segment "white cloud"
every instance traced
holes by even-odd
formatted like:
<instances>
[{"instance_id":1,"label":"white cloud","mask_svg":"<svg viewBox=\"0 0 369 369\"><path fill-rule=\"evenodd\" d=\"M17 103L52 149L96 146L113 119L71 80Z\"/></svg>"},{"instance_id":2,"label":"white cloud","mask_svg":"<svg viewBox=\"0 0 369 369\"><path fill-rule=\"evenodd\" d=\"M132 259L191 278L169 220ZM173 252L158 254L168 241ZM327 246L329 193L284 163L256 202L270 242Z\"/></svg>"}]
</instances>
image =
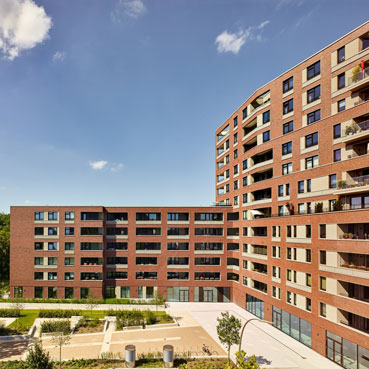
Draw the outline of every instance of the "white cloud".
<instances>
[{"instance_id":1,"label":"white cloud","mask_svg":"<svg viewBox=\"0 0 369 369\"><path fill-rule=\"evenodd\" d=\"M62 62L65 58L66 57L66 53L63 51L56 51L53 56L52 58L54 62L58 62L58 61Z\"/></svg>"},{"instance_id":2,"label":"white cloud","mask_svg":"<svg viewBox=\"0 0 369 369\"><path fill-rule=\"evenodd\" d=\"M29 200L25 200L25 204L30 205L37 205L41 203L35 201Z\"/></svg>"},{"instance_id":3,"label":"white cloud","mask_svg":"<svg viewBox=\"0 0 369 369\"><path fill-rule=\"evenodd\" d=\"M92 169L97 170L102 170L108 163L108 162L104 160L99 160L101 161L94 161L94 162L92 161L89 163Z\"/></svg>"},{"instance_id":4,"label":"white cloud","mask_svg":"<svg viewBox=\"0 0 369 369\"><path fill-rule=\"evenodd\" d=\"M215 43L217 46L217 51L220 53L231 52L235 54L238 54L242 46L249 40L254 40L261 41L262 37L261 33L263 29L266 25L270 23L268 19L257 26L251 26L246 29L242 29L236 33L230 33L226 30L216 37Z\"/></svg>"},{"instance_id":5,"label":"white cloud","mask_svg":"<svg viewBox=\"0 0 369 369\"><path fill-rule=\"evenodd\" d=\"M123 170L124 165L121 163L116 163L118 164L113 164L110 169L113 172L117 172L121 170L122 168Z\"/></svg>"},{"instance_id":6,"label":"white cloud","mask_svg":"<svg viewBox=\"0 0 369 369\"><path fill-rule=\"evenodd\" d=\"M41 43L48 38L48 33L52 24L51 17L48 16L42 6L38 6L33 0L0 0L0 48L2 52L7 59L12 60L19 55L21 51L34 48L37 44Z\"/></svg>"},{"instance_id":7,"label":"white cloud","mask_svg":"<svg viewBox=\"0 0 369 369\"><path fill-rule=\"evenodd\" d=\"M120 23L123 17L126 16L135 19L144 14L147 10L142 0L119 0L116 5L114 9L111 13L111 16L114 22Z\"/></svg>"}]
</instances>

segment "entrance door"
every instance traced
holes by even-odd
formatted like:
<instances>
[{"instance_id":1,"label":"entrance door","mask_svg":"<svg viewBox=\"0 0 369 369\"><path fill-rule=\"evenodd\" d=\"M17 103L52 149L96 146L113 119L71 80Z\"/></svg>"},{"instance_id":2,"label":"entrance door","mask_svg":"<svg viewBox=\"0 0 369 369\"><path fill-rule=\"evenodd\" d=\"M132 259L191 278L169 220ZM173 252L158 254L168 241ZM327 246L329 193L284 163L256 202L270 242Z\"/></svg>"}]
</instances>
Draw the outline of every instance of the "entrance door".
<instances>
[{"instance_id":1,"label":"entrance door","mask_svg":"<svg viewBox=\"0 0 369 369\"><path fill-rule=\"evenodd\" d=\"M342 366L342 344L332 339L327 337L327 348L326 346L327 353L327 357L331 360Z\"/></svg>"},{"instance_id":2,"label":"entrance door","mask_svg":"<svg viewBox=\"0 0 369 369\"><path fill-rule=\"evenodd\" d=\"M204 302L213 302L213 290L205 290L203 291L204 295Z\"/></svg>"},{"instance_id":3,"label":"entrance door","mask_svg":"<svg viewBox=\"0 0 369 369\"><path fill-rule=\"evenodd\" d=\"M179 301L182 302L188 302L189 300L189 290L180 290L179 293Z\"/></svg>"}]
</instances>

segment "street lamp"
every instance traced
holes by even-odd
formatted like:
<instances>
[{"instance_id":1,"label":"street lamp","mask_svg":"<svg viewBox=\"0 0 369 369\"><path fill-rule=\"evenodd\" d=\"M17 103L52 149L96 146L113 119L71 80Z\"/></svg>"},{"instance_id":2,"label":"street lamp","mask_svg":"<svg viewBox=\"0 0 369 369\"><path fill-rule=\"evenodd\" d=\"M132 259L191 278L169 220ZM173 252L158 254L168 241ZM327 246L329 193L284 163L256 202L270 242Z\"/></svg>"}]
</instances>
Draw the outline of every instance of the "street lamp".
<instances>
[{"instance_id":1,"label":"street lamp","mask_svg":"<svg viewBox=\"0 0 369 369\"><path fill-rule=\"evenodd\" d=\"M241 331L240 338L239 347L239 351L241 351L242 339L245 328L248 323L252 321L256 321L263 322L268 324L273 325L273 322L268 321L256 318L250 318L252 319L248 319L243 326Z\"/></svg>"}]
</instances>

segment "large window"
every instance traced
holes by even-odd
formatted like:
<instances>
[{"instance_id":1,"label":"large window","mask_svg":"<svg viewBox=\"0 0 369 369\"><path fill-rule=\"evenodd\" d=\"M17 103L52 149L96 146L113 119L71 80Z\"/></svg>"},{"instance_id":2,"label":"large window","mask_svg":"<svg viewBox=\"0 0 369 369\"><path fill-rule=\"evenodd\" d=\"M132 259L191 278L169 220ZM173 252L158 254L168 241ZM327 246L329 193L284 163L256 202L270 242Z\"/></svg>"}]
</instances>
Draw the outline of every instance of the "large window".
<instances>
[{"instance_id":1,"label":"large window","mask_svg":"<svg viewBox=\"0 0 369 369\"><path fill-rule=\"evenodd\" d=\"M273 325L280 330L309 347L311 347L312 343L311 337L312 331L311 323L293 315L277 307L273 306Z\"/></svg>"},{"instance_id":2,"label":"large window","mask_svg":"<svg viewBox=\"0 0 369 369\"><path fill-rule=\"evenodd\" d=\"M333 137L334 139L342 137L341 136L341 125L340 123L333 126Z\"/></svg>"},{"instance_id":3,"label":"large window","mask_svg":"<svg viewBox=\"0 0 369 369\"><path fill-rule=\"evenodd\" d=\"M290 153L292 153L292 141L289 141L289 142L282 144L282 155L286 155Z\"/></svg>"},{"instance_id":4,"label":"large window","mask_svg":"<svg viewBox=\"0 0 369 369\"><path fill-rule=\"evenodd\" d=\"M333 151L333 161L336 162L341 161L341 149L337 149Z\"/></svg>"},{"instance_id":5,"label":"large window","mask_svg":"<svg viewBox=\"0 0 369 369\"><path fill-rule=\"evenodd\" d=\"M307 80L311 79L320 74L320 61L317 61L317 62L313 64L308 67L307 68Z\"/></svg>"},{"instance_id":6,"label":"large window","mask_svg":"<svg viewBox=\"0 0 369 369\"><path fill-rule=\"evenodd\" d=\"M291 77L283 81L283 93L285 93L293 89L293 77Z\"/></svg>"},{"instance_id":7,"label":"large window","mask_svg":"<svg viewBox=\"0 0 369 369\"><path fill-rule=\"evenodd\" d=\"M292 121L288 122L283 124L283 134L286 134L293 131L294 127L294 122Z\"/></svg>"},{"instance_id":8,"label":"large window","mask_svg":"<svg viewBox=\"0 0 369 369\"><path fill-rule=\"evenodd\" d=\"M337 64L338 64L344 61L345 59L345 46L342 47L337 50Z\"/></svg>"},{"instance_id":9,"label":"large window","mask_svg":"<svg viewBox=\"0 0 369 369\"><path fill-rule=\"evenodd\" d=\"M314 155L316 156L309 157L305 159L305 169L309 169L317 167L319 162L318 159L318 155Z\"/></svg>"},{"instance_id":10,"label":"large window","mask_svg":"<svg viewBox=\"0 0 369 369\"><path fill-rule=\"evenodd\" d=\"M269 130L265 132L263 132L263 142L266 142L270 140L270 132Z\"/></svg>"},{"instance_id":11,"label":"large window","mask_svg":"<svg viewBox=\"0 0 369 369\"><path fill-rule=\"evenodd\" d=\"M316 110L307 114L307 123L308 125L313 123L321 119L321 110L319 109L317 110Z\"/></svg>"},{"instance_id":12,"label":"large window","mask_svg":"<svg viewBox=\"0 0 369 369\"><path fill-rule=\"evenodd\" d=\"M242 113L243 119L246 119L248 114L247 109L247 107L243 109Z\"/></svg>"},{"instance_id":13,"label":"large window","mask_svg":"<svg viewBox=\"0 0 369 369\"><path fill-rule=\"evenodd\" d=\"M282 175L286 175L292 173L292 163L287 163L282 165Z\"/></svg>"},{"instance_id":14,"label":"large window","mask_svg":"<svg viewBox=\"0 0 369 369\"><path fill-rule=\"evenodd\" d=\"M316 132L305 136L305 148L311 147L317 145L318 145L318 132Z\"/></svg>"},{"instance_id":15,"label":"large window","mask_svg":"<svg viewBox=\"0 0 369 369\"><path fill-rule=\"evenodd\" d=\"M270 110L269 110L263 113L263 124L268 123L266 122L270 122Z\"/></svg>"},{"instance_id":16,"label":"large window","mask_svg":"<svg viewBox=\"0 0 369 369\"><path fill-rule=\"evenodd\" d=\"M136 213L136 221L160 221L161 219L161 214L159 213Z\"/></svg>"},{"instance_id":17,"label":"large window","mask_svg":"<svg viewBox=\"0 0 369 369\"><path fill-rule=\"evenodd\" d=\"M288 113L293 111L294 110L293 103L293 99L291 99L283 103L283 114L288 114Z\"/></svg>"},{"instance_id":18,"label":"large window","mask_svg":"<svg viewBox=\"0 0 369 369\"><path fill-rule=\"evenodd\" d=\"M310 103L319 99L321 95L320 85L318 85L313 88L309 89L307 92L307 103Z\"/></svg>"},{"instance_id":19,"label":"large window","mask_svg":"<svg viewBox=\"0 0 369 369\"><path fill-rule=\"evenodd\" d=\"M337 77L337 88L340 89L344 88L345 86L345 74L344 72L340 74Z\"/></svg>"},{"instance_id":20,"label":"large window","mask_svg":"<svg viewBox=\"0 0 369 369\"><path fill-rule=\"evenodd\" d=\"M247 294L246 295L246 310L254 315L255 315L261 319L264 319L264 301L261 300L251 295Z\"/></svg>"},{"instance_id":21,"label":"large window","mask_svg":"<svg viewBox=\"0 0 369 369\"><path fill-rule=\"evenodd\" d=\"M338 101L337 104L337 108L338 112L344 111L345 109L345 99L342 99Z\"/></svg>"}]
</instances>

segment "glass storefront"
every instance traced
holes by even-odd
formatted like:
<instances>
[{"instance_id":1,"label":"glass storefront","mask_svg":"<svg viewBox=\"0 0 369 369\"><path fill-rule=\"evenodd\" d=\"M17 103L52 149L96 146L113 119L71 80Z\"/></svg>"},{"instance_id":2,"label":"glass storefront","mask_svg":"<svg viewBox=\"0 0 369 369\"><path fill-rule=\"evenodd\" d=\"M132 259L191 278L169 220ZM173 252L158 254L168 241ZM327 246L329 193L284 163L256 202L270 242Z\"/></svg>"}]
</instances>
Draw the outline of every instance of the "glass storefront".
<instances>
[{"instance_id":1,"label":"glass storefront","mask_svg":"<svg viewBox=\"0 0 369 369\"><path fill-rule=\"evenodd\" d=\"M188 302L189 300L189 287L167 287L167 301L170 302Z\"/></svg>"},{"instance_id":2,"label":"glass storefront","mask_svg":"<svg viewBox=\"0 0 369 369\"><path fill-rule=\"evenodd\" d=\"M312 334L311 323L278 308L273 305L273 325L285 333L309 347L312 345L311 338Z\"/></svg>"},{"instance_id":3,"label":"glass storefront","mask_svg":"<svg viewBox=\"0 0 369 369\"><path fill-rule=\"evenodd\" d=\"M194 301L197 302L229 302L230 300L230 288L228 287L194 287Z\"/></svg>"},{"instance_id":4,"label":"glass storefront","mask_svg":"<svg viewBox=\"0 0 369 369\"><path fill-rule=\"evenodd\" d=\"M264 319L264 301L261 300L251 295L247 294L246 295L246 310L261 319Z\"/></svg>"}]
</instances>

